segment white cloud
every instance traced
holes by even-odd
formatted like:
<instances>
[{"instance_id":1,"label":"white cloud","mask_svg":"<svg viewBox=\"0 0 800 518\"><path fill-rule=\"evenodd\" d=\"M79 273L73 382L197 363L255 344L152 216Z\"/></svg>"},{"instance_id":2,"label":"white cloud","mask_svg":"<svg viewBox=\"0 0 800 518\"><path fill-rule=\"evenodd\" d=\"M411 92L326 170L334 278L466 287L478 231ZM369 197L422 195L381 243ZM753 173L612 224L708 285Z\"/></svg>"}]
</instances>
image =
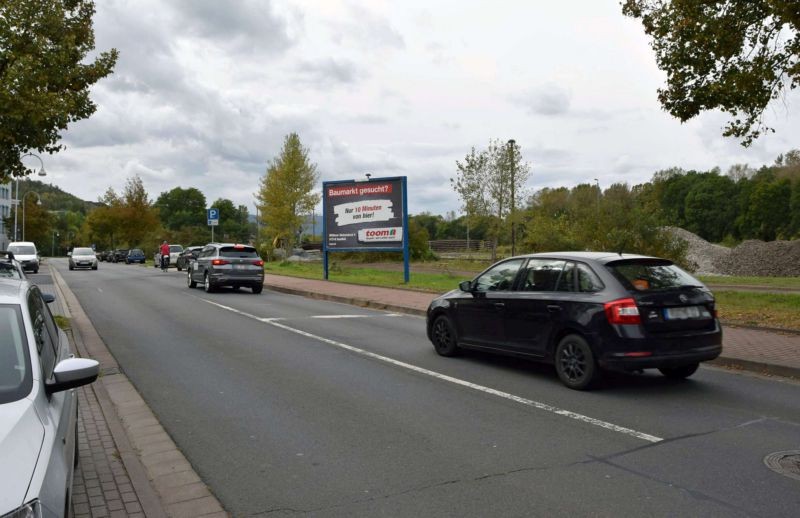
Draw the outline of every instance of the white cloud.
<instances>
[{"instance_id":1,"label":"white cloud","mask_svg":"<svg viewBox=\"0 0 800 518\"><path fill-rule=\"evenodd\" d=\"M798 145L800 94L794 93L766 117L779 130L746 149L720 135L726 117L711 112L683 125L662 111L656 100L656 89L664 82L639 23L623 17L617 2L526 2L505 10L478 0L467 0L454 4L413 1L401 2L210 0L106 0L98 2L95 21L97 52L114 47L121 52L116 72L92 88L98 111L92 118L71 125L64 135L67 150L44 158L49 180L86 200L96 200L109 186L120 191L129 175L140 174L152 198L177 186L199 188L209 201L224 197L249 206L269 160L278 154L286 133L298 132L325 180L351 178L370 172L375 175L408 175L410 211L442 213L459 208L459 202L449 185L456 163L473 147L484 148L491 138L515 138L533 169L528 188L569 186L599 178L602 186L615 182L642 183L655 171L673 166L702 170L745 162L756 168Z\"/></svg>"}]
</instances>

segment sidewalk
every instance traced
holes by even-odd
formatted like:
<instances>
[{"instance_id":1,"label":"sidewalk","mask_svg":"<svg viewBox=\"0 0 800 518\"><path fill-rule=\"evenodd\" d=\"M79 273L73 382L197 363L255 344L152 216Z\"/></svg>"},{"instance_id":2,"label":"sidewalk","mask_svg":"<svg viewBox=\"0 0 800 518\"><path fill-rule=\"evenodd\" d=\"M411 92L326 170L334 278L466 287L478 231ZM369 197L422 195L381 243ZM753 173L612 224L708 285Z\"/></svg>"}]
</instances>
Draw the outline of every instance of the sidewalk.
<instances>
[{"instance_id":1,"label":"sidewalk","mask_svg":"<svg viewBox=\"0 0 800 518\"><path fill-rule=\"evenodd\" d=\"M71 328L68 332L79 356L92 358L100 362L100 376L93 384L76 389L79 400L79 464L74 473L72 515L77 518L120 517L175 518L190 517L222 518L228 515L198 476L119 367L74 296L55 269L50 268L53 284L38 282L44 291L56 295L56 302L51 306L52 312L70 318Z\"/></svg>"},{"instance_id":2,"label":"sidewalk","mask_svg":"<svg viewBox=\"0 0 800 518\"><path fill-rule=\"evenodd\" d=\"M724 325L723 354L711 363L736 369L746 370L765 374L800 378L800 334L786 333L730 326ZM316 280L268 274L265 277L265 286L272 290L325 300L341 302L359 306L424 316L430 302L436 295L430 293L410 290L364 286L320 280Z\"/></svg>"}]
</instances>

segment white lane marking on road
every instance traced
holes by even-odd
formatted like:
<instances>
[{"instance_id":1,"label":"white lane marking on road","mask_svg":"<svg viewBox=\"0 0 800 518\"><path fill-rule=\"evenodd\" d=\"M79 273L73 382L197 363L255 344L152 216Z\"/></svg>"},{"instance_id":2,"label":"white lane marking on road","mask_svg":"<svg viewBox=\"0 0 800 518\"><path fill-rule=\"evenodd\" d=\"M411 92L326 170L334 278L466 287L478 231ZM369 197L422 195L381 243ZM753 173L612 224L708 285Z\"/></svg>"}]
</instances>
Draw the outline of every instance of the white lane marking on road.
<instances>
[{"instance_id":1,"label":"white lane marking on road","mask_svg":"<svg viewBox=\"0 0 800 518\"><path fill-rule=\"evenodd\" d=\"M360 355L435 378L444 381L476 390L561 416L586 423L653 443L662 442L663 438L641 432L574 412L491 388L453 377L384 356L356 347L297 329L278 322L277 319L259 317L234 308L201 298L201 300L225 310L283 329L287 331L332 345Z\"/></svg>"},{"instance_id":2,"label":"white lane marking on road","mask_svg":"<svg viewBox=\"0 0 800 518\"><path fill-rule=\"evenodd\" d=\"M352 315L314 315L307 318L320 319L336 319L359 318L364 318L372 316L371 315L350 314Z\"/></svg>"},{"instance_id":3,"label":"white lane marking on road","mask_svg":"<svg viewBox=\"0 0 800 518\"><path fill-rule=\"evenodd\" d=\"M364 318L387 317L397 317L402 315L394 313L380 314L349 314L327 315L314 315L307 318L322 319L336 319L359 318Z\"/></svg>"}]
</instances>

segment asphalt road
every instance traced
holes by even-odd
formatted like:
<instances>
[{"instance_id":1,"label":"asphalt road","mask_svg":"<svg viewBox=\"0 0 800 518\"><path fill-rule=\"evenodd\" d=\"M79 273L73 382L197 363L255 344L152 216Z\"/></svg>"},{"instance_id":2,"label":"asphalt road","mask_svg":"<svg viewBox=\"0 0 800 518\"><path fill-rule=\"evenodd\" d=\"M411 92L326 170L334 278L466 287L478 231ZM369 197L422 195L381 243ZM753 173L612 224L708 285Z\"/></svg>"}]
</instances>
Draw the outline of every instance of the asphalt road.
<instances>
[{"instance_id":1,"label":"asphalt road","mask_svg":"<svg viewBox=\"0 0 800 518\"><path fill-rule=\"evenodd\" d=\"M655 374L612 376L598 391L577 393L562 386L549 366L473 353L456 359L439 358L427 340L422 319L270 292L254 295L247 289L210 294L186 287L184 273L102 262L98 271L67 271L66 261L53 261L121 366L191 463L230 513L236 516L307 514L318 516L679 516L797 516L800 505L800 480L770 471L762 460L770 453L800 449L800 384L704 367L689 381L672 381Z\"/></svg>"}]
</instances>

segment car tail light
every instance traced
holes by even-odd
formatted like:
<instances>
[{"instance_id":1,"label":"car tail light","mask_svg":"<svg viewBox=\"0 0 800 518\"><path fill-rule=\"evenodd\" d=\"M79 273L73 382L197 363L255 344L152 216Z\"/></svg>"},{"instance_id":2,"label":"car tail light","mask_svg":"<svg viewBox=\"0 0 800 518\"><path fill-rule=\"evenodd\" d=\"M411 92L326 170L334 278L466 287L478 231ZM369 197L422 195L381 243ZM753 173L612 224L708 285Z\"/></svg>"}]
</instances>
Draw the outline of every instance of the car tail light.
<instances>
[{"instance_id":1,"label":"car tail light","mask_svg":"<svg viewBox=\"0 0 800 518\"><path fill-rule=\"evenodd\" d=\"M260 260L253 261L253 263L252 264L256 266L262 266L264 265L264 261L259 259Z\"/></svg>"},{"instance_id":2,"label":"car tail light","mask_svg":"<svg viewBox=\"0 0 800 518\"><path fill-rule=\"evenodd\" d=\"M634 299L630 298L625 298L603 304L608 321L612 324L641 324L641 320L638 308Z\"/></svg>"},{"instance_id":3,"label":"car tail light","mask_svg":"<svg viewBox=\"0 0 800 518\"><path fill-rule=\"evenodd\" d=\"M225 265L230 264L230 262L226 260L222 259L213 259L211 262L211 264L217 266L221 265Z\"/></svg>"}]
</instances>

